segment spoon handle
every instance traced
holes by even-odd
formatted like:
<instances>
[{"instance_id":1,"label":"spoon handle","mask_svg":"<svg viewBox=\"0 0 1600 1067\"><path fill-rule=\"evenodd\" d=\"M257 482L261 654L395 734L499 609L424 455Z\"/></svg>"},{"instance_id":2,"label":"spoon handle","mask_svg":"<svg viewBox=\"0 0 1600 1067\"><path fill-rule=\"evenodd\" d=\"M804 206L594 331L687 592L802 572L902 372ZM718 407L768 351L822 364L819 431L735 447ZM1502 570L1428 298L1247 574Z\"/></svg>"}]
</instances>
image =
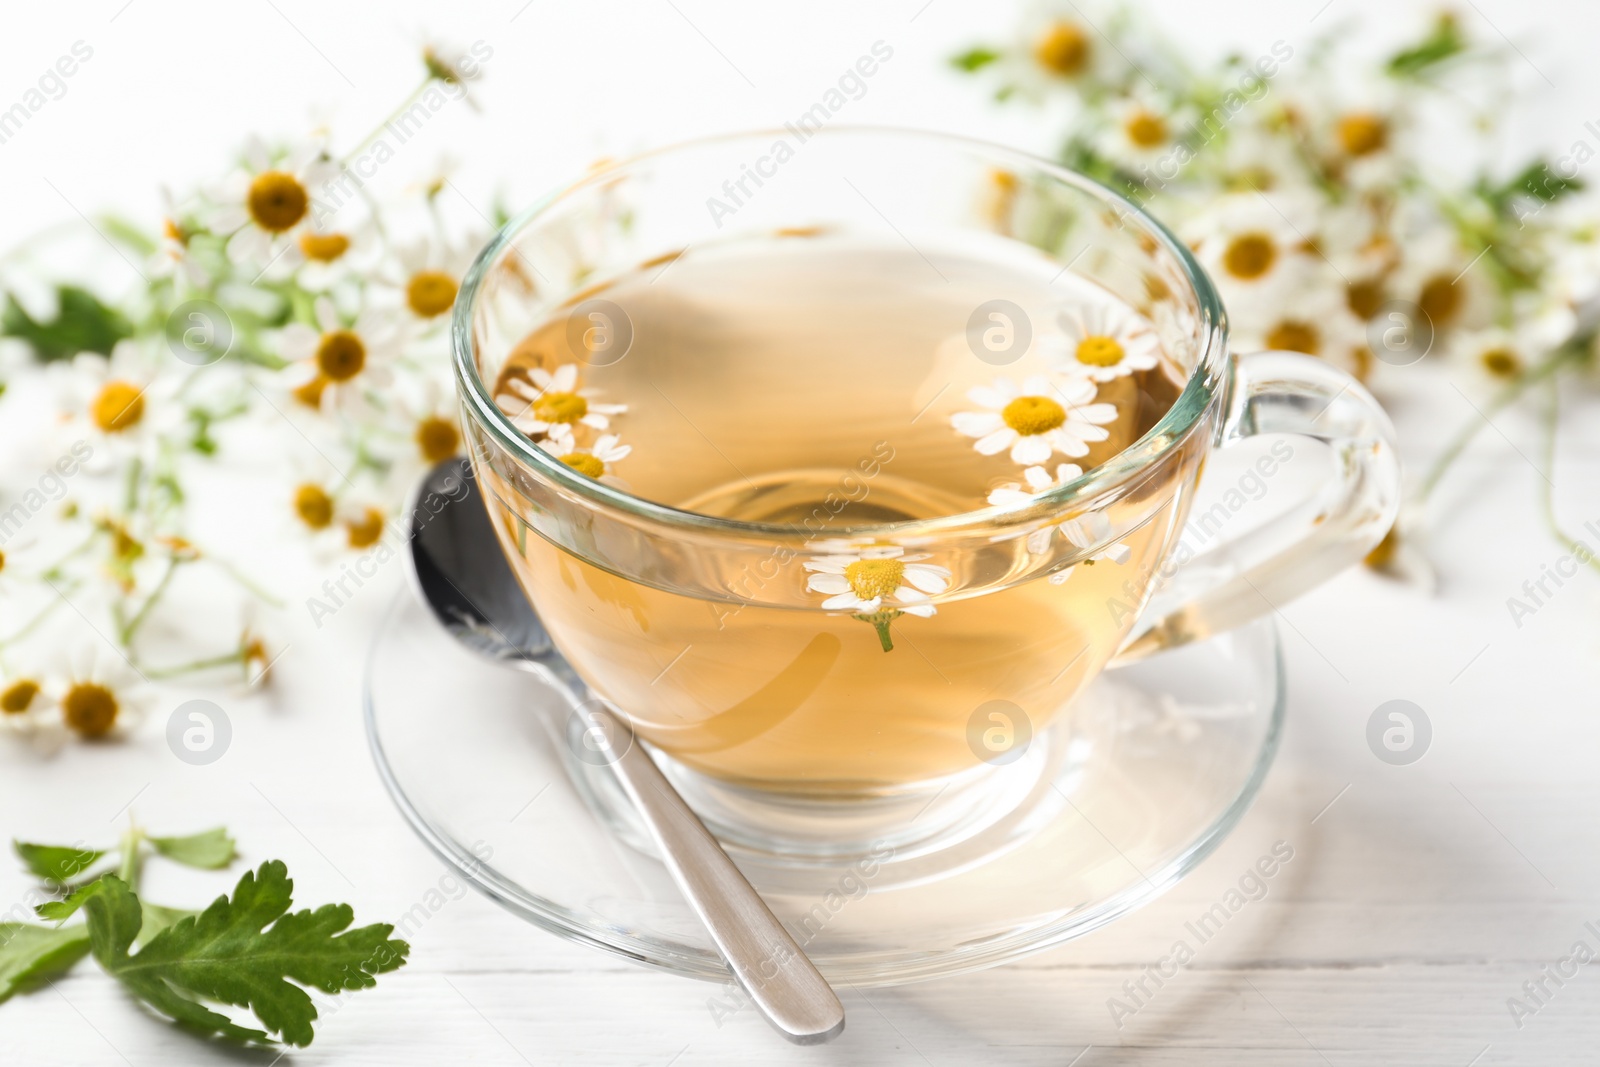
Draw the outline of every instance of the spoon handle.
<instances>
[{"instance_id":1,"label":"spoon handle","mask_svg":"<svg viewBox=\"0 0 1600 1067\"><path fill-rule=\"evenodd\" d=\"M631 730L620 718L594 702L587 702L583 710L613 756L612 767L644 821L678 887L706 927L734 975L769 1022L787 1039L798 1044L820 1044L835 1037L844 1029L844 1009L836 994L740 871L639 744L634 743Z\"/></svg>"}]
</instances>

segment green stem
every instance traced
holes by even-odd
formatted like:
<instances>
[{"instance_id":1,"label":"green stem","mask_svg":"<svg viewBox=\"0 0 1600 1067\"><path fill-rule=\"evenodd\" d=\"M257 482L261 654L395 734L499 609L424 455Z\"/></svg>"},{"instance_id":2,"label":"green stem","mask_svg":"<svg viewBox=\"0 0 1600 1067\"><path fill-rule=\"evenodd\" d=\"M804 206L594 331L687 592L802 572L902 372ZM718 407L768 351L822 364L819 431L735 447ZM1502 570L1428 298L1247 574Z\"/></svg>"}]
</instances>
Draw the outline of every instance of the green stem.
<instances>
[{"instance_id":1,"label":"green stem","mask_svg":"<svg viewBox=\"0 0 1600 1067\"><path fill-rule=\"evenodd\" d=\"M390 123L402 113L411 107L434 80L434 75L429 72L415 89L356 145L348 151L338 162L342 170L350 161L380 136Z\"/></svg>"},{"instance_id":2,"label":"green stem","mask_svg":"<svg viewBox=\"0 0 1600 1067\"><path fill-rule=\"evenodd\" d=\"M230 653L163 668L144 668L143 673L146 677L159 680L172 678L209 669L243 663L245 654L242 649Z\"/></svg>"},{"instance_id":3,"label":"green stem","mask_svg":"<svg viewBox=\"0 0 1600 1067\"><path fill-rule=\"evenodd\" d=\"M0 640L0 649L10 645L24 638L38 626L65 601L64 595L58 595L55 599L49 602L30 619L17 630L10 635Z\"/></svg>"},{"instance_id":4,"label":"green stem","mask_svg":"<svg viewBox=\"0 0 1600 1067\"><path fill-rule=\"evenodd\" d=\"M1482 412L1482 417L1471 420L1463 427L1432 466L1420 486L1414 498L1416 505L1423 505L1449 468L1495 414L1511 404L1532 386L1551 377L1565 364L1580 357L1588 342L1588 337L1572 339L1552 352L1516 380L1510 383L1492 398Z\"/></svg>"},{"instance_id":5,"label":"green stem","mask_svg":"<svg viewBox=\"0 0 1600 1067\"><path fill-rule=\"evenodd\" d=\"M142 865L142 844L144 837L143 831L130 820L130 824L120 843L120 861L118 876L137 893Z\"/></svg>"},{"instance_id":6,"label":"green stem","mask_svg":"<svg viewBox=\"0 0 1600 1067\"><path fill-rule=\"evenodd\" d=\"M876 630L883 652L893 651L893 644L890 632L890 623L904 613L895 609L887 609L869 613L859 613L851 616L858 620L870 623Z\"/></svg>"},{"instance_id":7,"label":"green stem","mask_svg":"<svg viewBox=\"0 0 1600 1067\"><path fill-rule=\"evenodd\" d=\"M167 566L160 580L131 619L122 625L119 636L124 647L130 646L137 632L168 587L176 571L183 561L175 557L168 557Z\"/></svg>"},{"instance_id":8,"label":"green stem","mask_svg":"<svg viewBox=\"0 0 1600 1067\"><path fill-rule=\"evenodd\" d=\"M261 587L230 562L219 557L205 556L214 564L247 591L263 602L274 608L283 608L286 602Z\"/></svg>"},{"instance_id":9,"label":"green stem","mask_svg":"<svg viewBox=\"0 0 1600 1067\"><path fill-rule=\"evenodd\" d=\"M1600 574L1600 561L1589 546L1582 545L1561 528L1555 511L1553 479L1559 418L1559 394L1552 380L1547 391L1547 400L1543 418L1545 471L1540 492L1542 515L1551 535L1575 558Z\"/></svg>"}]
</instances>

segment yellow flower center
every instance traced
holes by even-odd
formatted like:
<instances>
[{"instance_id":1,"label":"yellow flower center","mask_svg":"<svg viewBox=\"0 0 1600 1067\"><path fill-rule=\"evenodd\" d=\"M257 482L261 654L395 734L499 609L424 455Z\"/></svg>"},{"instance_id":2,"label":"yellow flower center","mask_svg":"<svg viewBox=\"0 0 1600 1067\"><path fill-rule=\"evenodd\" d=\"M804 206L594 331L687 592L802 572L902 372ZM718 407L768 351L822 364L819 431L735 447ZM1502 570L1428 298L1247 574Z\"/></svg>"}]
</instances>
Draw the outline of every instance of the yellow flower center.
<instances>
[{"instance_id":1,"label":"yellow flower center","mask_svg":"<svg viewBox=\"0 0 1600 1067\"><path fill-rule=\"evenodd\" d=\"M863 600L868 600L889 597L903 585L905 563L894 559L866 559L852 562L845 567L845 577L853 592Z\"/></svg>"},{"instance_id":2,"label":"yellow flower center","mask_svg":"<svg viewBox=\"0 0 1600 1067\"><path fill-rule=\"evenodd\" d=\"M115 695L109 688L94 682L78 682L70 688L62 702L62 711L66 725L81 736L87 738L97 738L106 735L115 723L120 708Z\"/></svg>"},{"instance_id":3,"label":"yellow flower center","mask_svg":"<svg viewBox=\"0 0 1600 1067\"><path fill-rule=\"evenodd\" d=\"M430 415L418 424L415 435L415 440L425 461L431 464L436 464L457 454L460 441L460 433L455 423L448 419Z\"/></svg>"},{"instance_id":4,"label":"yellow flower center","mask_svg":"<svg viewBox=\"0 0 1600 1067\"><path fill-rule=\"evenodd\" d=\"M1521 371L1522 363L1517 354L1508 348L1498 347L1482 353L1479 358L1484 370L1493 377L1504 379L1514 378Z\"/></svg>"},{"instance_id":5,"label":"yellow flower center","mask_svg":"<svg viewBox=\"0 0 1600 1067\"><path fill-rule=\"evenodd\" d=\"M249 187L247 205L250 216L259 227L273 233L285 231L297 224L307 213L309 197L305 188L293 175L280 171L267 171L256 176Z\"/></svg>"},{"instance_id":6,"label":"yellow flower center","mask_svg":"<svg viewBox=\"0 0 1600 1067\"><path fill-rule=\"evenodd\" d=\"M307 232L299 237L299 247L308 260L326 263L336 261L350 248L350 238L341 234L322 234Z\"/></svg>"},{"instance_id":7,"label":"yellow flower center","mask_svg":"<svg viewBox=\"0 0 1600 1067\"><path fill-rule=\"evenodd\" d=\"M1224 250L1223 265L1229 274L1241 280L1255 280L1266 274L1272 268L1277 256L1277 247L1268 235L1257 233L1247 233L1235 237Z\"/></svg>"},{"instance_id":8,"label":"yellow flower center","mask_svg":"<svg viewBox=\"0 0 1600 1067\"><path fill-rule=\"evenodd\" d=\"M456 281L450 275L437 271L423 271L413 275L408 284L406 297L408 305L414 313L423 318L433 318L450 310L454 303L458 289Z\"/></svg>"},{"instance_id":9,"label":"yellow flower center","mask_svg":"<svg viewBox=\"0 0 1600 1067\"><path fill-rule=\"evenodd\" d=\"M1167 124L1160 115L1141 109L1130 116L1124 125L1124 130L1130 142L1140 148L1155 148L1165 143L1167 139Z\"/></svg>"},{"instance_id":10,"label":"yellow flower center","mask_svg":"<svg viewBox=\"0 0 1600 1067\"><path fill-rule=\"evenodd\" d=\"M309 381L294 388L291 392L293 397L299 402L314 409L320 408L324 391L329 383L327 378L319 373Z\"/></svg>"},{"instance_id":11,"label":"yellow flower center","mask_svg":"<svg viewBox=\"0 0 1600 1067\"><path fill-rule=\"evenodd\" d=\"M39 683L29 679L22 679L13 683L0 693L0 713L9 714L20 714L28 710L40 690Z\"/></svg>"},{"instance_id":12,"label":"yellow flower center","mask_svg":"<svg viewBox=\"0 0 1600 1067\"><path fill-rule=\"evenodd\" d=\"M384 533L384 514L376 508L368 507L361 518L346 522L347 540L349 547L353 549L363 549L377 543Z\"/></svg>"},{"instance_id":13,"label":"yellow flower center","mask_svg":"<svg viewBox=\"0 0 1600 1067\"><path fill-rule=\"evenodd\" d=\"M1054 74L1064 77L1071 77L1081 73L1086 66L1090 55L1090 43L1085 32L1072 23L1061 21L1053 24L1039 37L1035 45L1034 56L1039 65Z\"/></svg>"},{"instance_id":14,"label":"yellow flower center","mask_svg":"<svg viewBox=\"0 0 1600 1067\"><path fill-rule=\"evenodd\" d=\"M1267 335L1266 342L1269 349L1291 351L1314 355L1318 353L1320 346L1320 334L1313 325L1303 322L1286 320L1276 325Z\"/></svg>"},{"instance_id":15,"label":"yellow flower center","mask_svg":"<svg viewBox=\"0 0 1600 1067\"><path fill-rule=\"evenodd\" d=\"M1088 365L1103 367L1117 366L1125 356L1125 350L1117 340L1108 336L1096 335L1084 338L1076 348L1076 357L1079 362Z\"/></svg>"},{"instance_id":16,"label":"yellow flower center","mask_svg":"<svg viewBox=\"0 0 1600 1067\"><path fill-rule=\"evenodd\" d=\"M90 405L91 419L101 431L108 433L120 433L134 426L141 420L144 408L144 401L140 390L134 384L121 380L112 380L105 384Z\"/></svg>"},{"instance_id":17,"label":"yellow flower center","mask_svg":"<svg viewBox=\"0 0 1600 1067\"><path fill-rule=\"evenodd\" d=\"M321 488L312 484L303 484L297 488L294 499L294 508L298 517L311 529L320 530L329 526L333 520L334 503L331 497Z\"/></svg>"},{"instance_id":18,"label":"yellow flower center","mask_svg":"<svg viewBox=\"0 0 1600 1067\"><path fill-rule=\"evenodd\" d=\"M1340 146L1347 155L1354 157L1368 155L1385 147L1388 135L1387 126L1382 118L1372 113L1352 113L1339 119L1336 132Z\"/></svg>"},{"instance_id":19,"label":"yellow flower center","mask_svg":"<svg viewBox=\"0 0 1600 1067\"><path fill-rule=\"evenodd\" d=\"M353 331L340 329L323 334L315 356L321 376L333 382L347 381L361 372L364 367L366 356L366 348L360 336Z\"/></svg>"},{"instance_id":20,"label":"yellow flower center","mask_svg":"<svg viewBox=\"0 0 1600 1067\"><path fill-rule=\"evenodd\" d=\"M1455 284L1455 279L1441 274L1428 279L1423 286L1417 303L1435 328L1446 326L1459 311L1462 300L1462 290Z\"/></svg>"},{"instance_id":21,"label":"yellow flower center","mask_svg":"<svg viewBox=\"0 0 1600 1067\"><path fill-rule=\"evenodd\" d=\"M1352 283L1347 286L1347 305L1353 314L1364 320L1369 320L1375 316L1384 302L1385 294L1382 281L1378 279L1371 279Z\"/></svg>"},{"instance_id":22,"label":"yellow flower center","mask_svg":"<svg viewBox=\"0 0 1600 1067\"><path fill-rule=\"evenodd\" d=\"M562 455L559 460L570 467L591 478L598 479L606 472L602 461L591 454L574 452Z\"/></svg>"},{"instance_id":23,"label":"yellow flower center","mask_svg":"<svg viewBox=\"0 0 1600 1067\"><path fill-rule=\"evenodd\" d=\"M1066 420L1066 411L1060 404L1050 398L1038 396L1023 396L1013 400L1002 410L1002 417L1007 426L1024 436L1031 436L1045 433L1061 426Z\"/></svg>"},{"instance_id":24,"label":"yellow flower center","mask_svg":"<svg viewBox=\"0 0 1600 1067\"><path fill-rule=\"evenodd\" d=\"M568 424L576 422L587 414L587 399L575 393L566 392L544 393L534 402L534 414L538 420L548 423L561 423Z\"/></svg>"}]
</instances>

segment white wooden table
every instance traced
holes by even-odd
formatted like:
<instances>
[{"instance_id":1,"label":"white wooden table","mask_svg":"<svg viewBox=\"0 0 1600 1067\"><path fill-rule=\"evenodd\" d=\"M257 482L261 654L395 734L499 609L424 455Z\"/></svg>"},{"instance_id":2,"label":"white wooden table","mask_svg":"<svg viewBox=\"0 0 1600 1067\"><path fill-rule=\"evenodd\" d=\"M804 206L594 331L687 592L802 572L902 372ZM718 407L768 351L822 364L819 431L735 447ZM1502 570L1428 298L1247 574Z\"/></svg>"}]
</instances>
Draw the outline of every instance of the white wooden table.
<instances>
[{"instance_id":1,"label":"white wooden table","mask_svg":"<svg viewBox=\"0 0 1600 1067\"><path fill-rule=\"evenodd\" d=\"M642 970L534 930L454 883L395 813L368 759L358 711L362 651L401 574L394 566L317 634L297 611L286 622L293 647L267 697L219 697L235 727L230 753L208 768L178 763L161 736L166 712L190 692L173 690L126 746L71 746L49 761L0 744L0 831L35 840L115 840L129 812L158 833L227 823L250 861L286 859L303 903L350 900L360 922L395 919L421 905L410 965L324 1013L314 1046L283 1059L294 1064L997 1064L1105 1067L1115 1064L1593 1064L1600 1052L1600 968L1583 967L1518 1026L1506 1004L1583 941L1599 952L1600 842L1593 754L1600 749L1600 580L1578 577L1518 629L1504 602L1562 553L1537 521L1537 479L1550 475L1568 528L1600 520L1600 420L1592 403L1572 424L1554 471L1534 471L1536 427L1515 413L1497 418L1442 492L1433 555L1443 582L1433 598L1354 571L1283 612L1291 707L1283 749L1260 797L1235 834L1189 878L1153 905L1082 941L1001 969L907 988L844 993L850 1029L821 1050L786 1047L750 1012L718 1026L707 1006L716 988ZM352 43L358 17L288 2L222 15L121 0L85 12L29 12L29 32L0 41L0 69L42 67L77 37L95 37L98 58L43 124L0 150L0 201L22 209L2 221L7 240L69 210L38 179L51 176L73 203L116 201L154 211L146 186L199 173L253 122L275 126L251 85L282 84L290 106L332 97L360 116L382 114L376 83L400 86L394 63ZM532 8L508 25L519 2L421 14L466 41L494 33L504 83L558 102L537 123L561 147L529 167L533 189L592 155L706 128L759 124L804 107L809 87L878 36L897 36L904 73L863 102L862 118L928 123L931 115L1025 143L1044 143L1014 115L987 119L968 88L940 81L935 61L974 33L978 13L938 0L912 23L918 3L867 14L835 6L785 26L749 25L724 10L680 5L763 89L752 99L672 8L630 7L616 53L670 84L660 98L626 102L597 87L597 115L567 115L581 63L548 46L552 34L594 32L605 17ZM273 1057L206 1047L143 1012L89 962L54 987L0 1006L0 1064L272 1063ZM1178 972L1118 1025L1107 1003L1151 966L1279 840L1295 857ZM1419 465L1471 411L1435 367L1384 378L1408 461ZM1433 721L1432 747L1418 764L1390 767L1367 749L1366 720L1381 702L1414 700ZM1196 29L1210 40L1268 41L1312 11L1236 2L1237 22ZM148 895L175 903L207 900L237 878L150 868ZM1507 31L1535 24L1557 6L1480 4ZM1592 88L1573 30L1551 73ZM14 863L0 861L0 904L20 900L29 886ZM488 121L464 132L467 159L507 131ZM319 585L324 572L306 568L283 577L292 602ZM349 91L297 34L319 42L362 89ZM167 108L179 130L131 126L142 108ZM199 47L221 32L259 38L252 49ZM1564 97L1547 129L1583 112L1582 96ZM92 149L119 162L113 175L89 173ZM796 39L816 52L802 62L777 42ZM991 36L1008 22L1004 13L983 15ZM495 167L469 169L488 189Z\"/></svg>"}]
</instances>

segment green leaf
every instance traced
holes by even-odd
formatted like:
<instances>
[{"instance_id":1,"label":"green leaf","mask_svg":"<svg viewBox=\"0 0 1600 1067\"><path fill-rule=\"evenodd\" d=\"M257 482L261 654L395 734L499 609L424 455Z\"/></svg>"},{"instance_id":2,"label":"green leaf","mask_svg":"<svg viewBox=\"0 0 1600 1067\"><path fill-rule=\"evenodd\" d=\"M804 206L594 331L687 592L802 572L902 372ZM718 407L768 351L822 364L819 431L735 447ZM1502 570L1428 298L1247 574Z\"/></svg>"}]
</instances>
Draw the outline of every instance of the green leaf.
<instances>
[{"instance_id":1,"label":"green leaf","mask_svg":"<svg viewBox=\"0 0 1600 1067\"><path fill-rule=\"evenodd\" d=\"M1387 70L1392 75L1404 78L1413 78L1430 68L1465 51L1468 45L1454 17L1446 14L1439 17L1431 34L1415 46L1402 50L1391 57L1387 64Z\"/></svg>"},{"instance_id":2,"label":"green leaf","mask_svg":"<svg viewBox=\"0 0 1600 1067\"><path fill-rule=\"evenodd\" d=\"M204 1006L199 1000L250 1008L267 1030L293 1046L310 1044L317 1010L302 985L328 993L372 987L377 975L403 966L410 946L389 937L394 927L383 923L351 930L352 909L344 904L290 913L292 885L283 862L270 861L241 878L231 898L221 896L197 916L181 919L158 934L134 955L128 951L139 936L143 919L138 899L121 879L108 875L80 892L95 955L102 967L157 1010L192 1030L260 1044L271 1040L267 1033L241 1026Z\"/></svg>"},{"instance_id":3,"label":"green leaf","mask_svg":"<svg viewBox=\"0 0 1600 1067\"><path fill-rule=\"evenodd\" d=\"M150 837L146 838L159 854L180 863L203 869L219 869L228 866L236 857L235 841L229 837L225 828L219 827L192 835L176 837Z\"/></svg>"},{"instance_id":4,"label":"green leaf","mask_svg":"<svg viewBox=\"0 0 1600 1067\"><path fill-rule=\"evenodd\" d=\"M142 923L140 932L134 944L139 948L167 928L186 918L198 916L199 912L191 910L170 908L141 900L142 914Z\"/></svg>"},{"instance_id":5,"label":"green leaf","mask_svg":"<svg viewBox=\"0 0 1600 1067\"><path fill-rule=\"evenodd\" d=\"M73 285L58 285L57 289L58 307L56 318L46 323L33 319L11 294L7 294L4 307L0 309L0 335L18 338L29 345L40 362L52 362L71 358L81 352L94 352L109 356L115 343L132 335L132 325L122 313L104 304L92 292Z\"/></svg>"},{"instance_id":6,"label":"green leaf","mask_svg":"<svg viewBox=\"0 0 1600 1067\"><path fill-rule=\"evenodd\" d=\"M106 854L101 851L85 849L74 846L52 846L13 841L13 848L28 870L37 877L56 884L65 884L88 869Z\"/></svg>"},{"instance_id":7,"label":"green leaf","mask_svg":"<svg viewBox=\"0 0 1600 1067\"><path fill-rule=\"evenodd\" d=\"M1539 159L1529 164L1523 171L1505 183L1497 193L1496 198L1503 201L1517 195L1528 195L1547 203L1584 188L1584 183L1575 177L1567 178L1553 172L1546 161Z\"/></svg>"},{"instance_id":8,"label":"green leaf","mask_svg":"<svg viewBox=\"0 0 1600 1067\"><path fill-rule=\"evenodd\" d=\"M959 70L970 73L977 71L999 60L1002 55L998 50L982 47L977 47L965 52L951 57L949 61L952 66Z\"/></svg>"},{"instance_id":9,"label":"green leaf","mask_svg":"<svg viewBox=\"0 0 1600 1067\"><path fill-rule=\"evenodd\" d=\"M59 928L18 923L0 923L0 1004L15 993L30 989L48 979L64 973L88 951L90 942L86 927Z\"/></svg>"}]
</instances>

